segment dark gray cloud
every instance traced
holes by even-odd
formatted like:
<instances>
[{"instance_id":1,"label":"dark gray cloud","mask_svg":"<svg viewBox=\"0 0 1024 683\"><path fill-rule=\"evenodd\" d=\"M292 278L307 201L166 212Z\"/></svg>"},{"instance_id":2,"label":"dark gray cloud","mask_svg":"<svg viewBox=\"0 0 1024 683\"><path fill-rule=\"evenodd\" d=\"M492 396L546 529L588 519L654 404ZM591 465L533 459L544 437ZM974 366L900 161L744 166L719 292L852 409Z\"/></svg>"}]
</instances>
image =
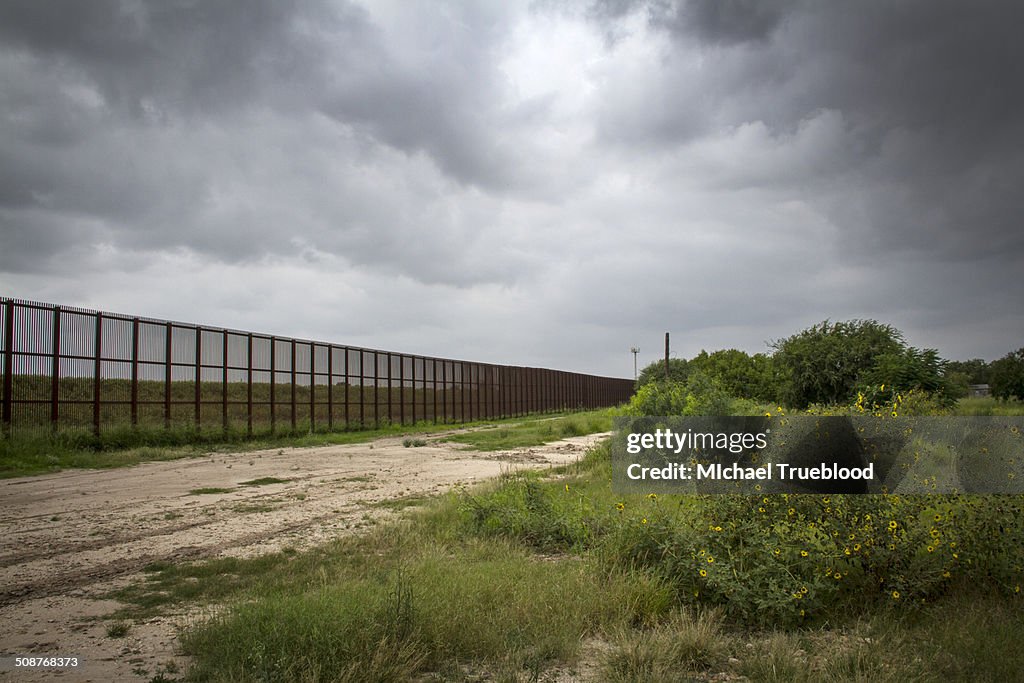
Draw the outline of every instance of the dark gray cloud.
<instances>
[{"instance_id":1,"label":"dark gray cloud","mask_svg":"<svg viewBox=\"0 0 1024 683\"><path fill-rule=\"evenodd\" d=\"M791 191L810 198L844 228L846 249L852 258L873 258L880 250L910 248L929 250L938 258L1018 252L1024 247L1024 233L1017 227L1023 204L1010 187L1020 177L1024 152L1018 142L1024 137L1024 91L1016 86L1015 66L1024 56L1024 47L1014 29L1024 18L1022 6L1003 2L810 3L682 2L640 6L652 24L672 37L659 73L649 81L646 97L610 98L602 129L607 139L655 148L696 143L718 132L763 124L767 140L789 141L825 114L837 122L828 139L806 146L807 155L826 149L834 155L811 169L798 158L783 158L765 181L728 170L728 181L741 185L787 181Z\"/></svg>"},{"instance_id":2,"label":"dark gray cloud","mask_svg":"<svg viewBox=\"0 0 1024 683\"><path fill-rule=\"evenodd\" d=\"M714 44L732 44L767 40L778 26L784 15L786 7L793 4L784 0L688 0L684 2L656 2L651 5L651 18L653 23L673 31L691 35L702 41Z\"/></svg>"},{"instance_id":3,"label":"dark gray cloud","mask_svg":"<svg viewBox=\"0 0 1024 683\"><path fill-rule=\"evenodd\" d=\"M0 4L0 293L428 353L628 374L635 343L657 355L662 332L671 330L679 356L725 346L762 352L765 342L826 318L871 317L895 324L915 343L954 356L997 356L1020 344L1023 269L1024 94L1013 75L1024 50L1016 37L1024 11L1016 3L931 1L822 3L799 0L607 0L603 2L359 2L72 0Z\"/></svg>"},{"instance_id":4,"label":"dark gray cloud","mask_svg":"<svg viewBox=\"0 0 1024 683\"><path fill-rule=\"evenodd\" d=\"M318 5L273 0L200 2L189 0L150 2L127 0L100 0L86 3L67 0L45 3L16 0L0 7L0 36L10 47L23 49L51 69L70 78L81 78L100 91L106 104L144 119L158 109L197 116L226 107L234 109L262 96L264 87L276 88L292 79L303 80L304 69L324 55L315 41L308 40L307 28L323 25L348 38L348 26L360 27L360 14L342 2L327 9Z\"/></svg>"}]
</instances>

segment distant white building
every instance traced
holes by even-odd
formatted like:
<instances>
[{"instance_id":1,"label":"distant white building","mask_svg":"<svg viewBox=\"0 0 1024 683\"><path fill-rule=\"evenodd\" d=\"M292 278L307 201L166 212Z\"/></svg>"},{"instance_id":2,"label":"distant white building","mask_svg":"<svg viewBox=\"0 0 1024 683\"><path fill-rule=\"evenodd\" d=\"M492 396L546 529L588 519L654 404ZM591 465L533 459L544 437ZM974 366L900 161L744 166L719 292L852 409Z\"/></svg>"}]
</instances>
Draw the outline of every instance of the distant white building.
<instances>
[{"instance_id":1,"label":"distant white building","mask_svg":"<svg viewBox=\"0 0 1024 683\"><path fill-rule=\"evenodd\" d=\"M986 397L991 395L991 392L989 384L974 384L969 386L969 395L972 397Z\"/></svg>"}]
</instances>

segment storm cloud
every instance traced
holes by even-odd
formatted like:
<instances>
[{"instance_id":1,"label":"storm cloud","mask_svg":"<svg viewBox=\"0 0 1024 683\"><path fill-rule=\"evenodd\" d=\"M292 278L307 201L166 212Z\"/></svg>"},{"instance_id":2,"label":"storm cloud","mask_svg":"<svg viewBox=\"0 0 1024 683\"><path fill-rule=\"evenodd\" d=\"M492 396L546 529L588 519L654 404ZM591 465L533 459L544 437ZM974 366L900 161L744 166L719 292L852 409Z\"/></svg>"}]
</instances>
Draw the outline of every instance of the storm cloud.
<instances>
[{"instance_id":1,"label":"storm cloud","mask_svg":"<svg viewBox=\"0 0 1024 683\"><path fill-rule=\"evenodd\" d=\"M826 318L868 317L894 324L917 346L937 347L946 358L996 357L1024 344L1024 198L1024 93L1013 73L1024 52L1017 35L1024 11L1017 3L928 1L837 3L730 0L491 3L487 2L65 1L0 4L0 294L413 352L628 376L632 369L631 345L656 358L663 331L671 331L677 356L726 346L764 352L764 343Z\"/></svg>"}]
</instances>

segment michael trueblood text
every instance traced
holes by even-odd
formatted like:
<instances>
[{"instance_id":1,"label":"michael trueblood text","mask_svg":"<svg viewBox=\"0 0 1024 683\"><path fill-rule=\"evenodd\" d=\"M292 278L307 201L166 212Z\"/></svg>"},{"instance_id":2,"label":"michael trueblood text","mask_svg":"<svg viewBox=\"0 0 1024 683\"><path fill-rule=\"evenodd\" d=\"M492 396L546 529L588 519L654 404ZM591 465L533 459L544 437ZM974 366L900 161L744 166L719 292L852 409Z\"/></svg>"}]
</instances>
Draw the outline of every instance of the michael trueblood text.
<instances>
[{"instance_id":1,"label":"michael trueblood text","mask_svg":"<svg viewBox=\"0 0 1024 683\"><path fill-rule=\"evenodd\" d=\"M839 480L870 480L874 479L873 462L862 468L852 467L842 467L835 463L822 463L817 466L796 466L784 463L770 463L757 467L745 467L736 463L725 465L715 463L690 465L681 463L670 463L660 467L646 467L638 463L628 465L626 472L628 478L634 480L765 480L804 481Z\"/></svg>"}]
</instances>

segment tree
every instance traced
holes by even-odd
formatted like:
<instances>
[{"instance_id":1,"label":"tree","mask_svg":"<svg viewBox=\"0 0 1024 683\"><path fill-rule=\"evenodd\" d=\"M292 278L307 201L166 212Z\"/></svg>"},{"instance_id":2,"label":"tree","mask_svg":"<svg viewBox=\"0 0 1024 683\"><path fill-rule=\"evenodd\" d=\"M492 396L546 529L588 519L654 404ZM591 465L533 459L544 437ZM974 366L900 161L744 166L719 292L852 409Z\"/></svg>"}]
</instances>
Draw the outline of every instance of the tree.
<instances>
[{"instance_id":1,"label":"tree","mask_svg":"<svg viewBox=\"0 0 1024 683\"><path fill-rule=\"evenodd\" d=\"M851 401L860 376L875 367L879 359L886 354L902 354L906 347L902 334L892 326L872 320L853 320L834 323L826 320L785 339L773 341L770 345L775 351L773 358L775 366L780 375L779 400L797 408L804 408L812 403L831 404Z\"/></svg>"},{"instance_id":2,"label":"tree","mask_svg":"<svg viewBox=\"0 0 1024 683\"><path fill-rule=\"evenodd\" d=\"M985 384L989 383L989 364L978 358L965 361L947 361L945 369L947 376L953 373L962 373L966 378L968 384Z\"/></svg>"},{"instance_id":3,"label":"tree","mask_svg":"<svg viewBox=\"0 0 1024 683\"><path fill-rule=\"evenodd\" d=\"M652 382L661 381L665 381L665 364L663 359L651 363L643 368L638 377L638 385L643 386ZM684 383L688 380L690 373L689 362L685 359L669 358L669 381Z\"/></svg>"},{"instance_id":4,"label":"tree","mask_svg":"<svg viewBox=\"0 0 1024 683\"><path fill-rule=\"evenodd\" d=\"M758 401L774 401L776 397L776 387L774 373L774 364L771 357L759 353L751 356L742 351L733 349L715 351L709 355L705 350L689 361L690 368L700 370L716 380L726 392L733 396Z\"/></svg>"},{"instance_id":5,"label":"tree","mask_svg":"<svg viewBox=\"0 0 1024 683\"><path fill-rule=\"evenodd\" d=\"M960 396L960 388L944 374L946 362L939 357L937 350L907 347L899 352L887 352L877 357L874 366L861 375L858 384L870 388L874 399L889 402L899 392L913 389L923 391L929 394L941 405L949 406Z\"/></svg>"},{"instance_id":6,"label":"tree","mask_svg":"<svg viewBox=\"0 0 1024 683\"><path fill-rule=\"evenodd\" d=\"M1015 397L1020 400L1024 400L1024 347L1023 347L993 362L990 366L990 383L993 396L1005 400Z\"/></svg>"}]
</instances>

